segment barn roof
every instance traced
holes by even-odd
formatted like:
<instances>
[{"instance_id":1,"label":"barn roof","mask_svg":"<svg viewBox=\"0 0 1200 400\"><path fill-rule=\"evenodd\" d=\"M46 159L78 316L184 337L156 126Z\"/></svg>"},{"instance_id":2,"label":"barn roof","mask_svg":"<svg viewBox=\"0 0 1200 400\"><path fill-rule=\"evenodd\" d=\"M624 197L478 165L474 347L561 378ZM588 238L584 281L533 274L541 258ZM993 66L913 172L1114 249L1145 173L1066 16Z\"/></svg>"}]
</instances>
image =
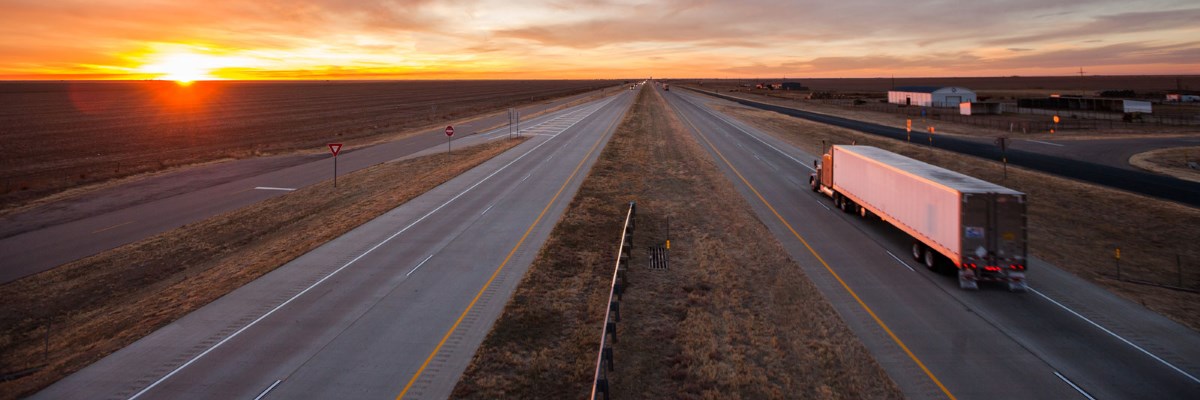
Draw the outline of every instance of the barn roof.
<instances>
[{"instance_id":1,"label":"barn roof","mask_svg":"<svg viewBox=\"0 0 1200 400\"><path fill-rule=\"evenodd\" d=\"M944 88L940 86L903 86L892 89L892 91L903 92L926 93L932 93L938 90Z\"/></svg>"}]
</instances>

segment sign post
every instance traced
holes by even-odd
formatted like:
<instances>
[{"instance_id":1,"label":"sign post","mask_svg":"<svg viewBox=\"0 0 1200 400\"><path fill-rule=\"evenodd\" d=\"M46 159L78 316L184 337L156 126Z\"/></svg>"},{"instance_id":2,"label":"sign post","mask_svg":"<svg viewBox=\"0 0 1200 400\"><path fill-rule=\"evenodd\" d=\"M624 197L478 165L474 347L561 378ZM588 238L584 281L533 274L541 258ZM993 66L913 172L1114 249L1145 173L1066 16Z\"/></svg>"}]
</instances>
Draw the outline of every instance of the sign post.
<instances>
[{"instance_id":1,"label":"sign post","mask_svg":"<svg viewBox=\"0 0 1200 400\"><path fill-rule=\"evenodd\" d=\"M342 147L342 143L331 143L327 145L333 155L334 163L334 175L333 182L335 189L337 186L337 181L336 183L337 175L337 157L339 152Z\"/></svg>"},{"instance_id":2,"label":"sign post","mask_svg":"<svg viewBox=\"0 0 1200 400\"><path fill-rule=\"evenodd\" d=\"M906 123L906 128L907 138L908 142L911 142L912 121L912 120L907 118Z\"/></svg>"},{"instance_id":3,"label":"sign post","mask_svg":"<svg viewBox=\"0 0 1200 400\"><path fill-rule=\"evenodd\" d=\"M1004 179L1008 178L1007 177L1007 167L1006 150L1008 139L1007 137L1001 136L996 139L996 144L1001 148L1002 154L1002 160L1004 175Z\"/></svg>"},{"instance_id":4,"label":"sign post","mask_svg":"<svg viewBox=\"0 0 1200 400\"><path fill-rule=\"evenodd\" d=\"M451 153L451 137L453 136L454 132L454 128L451 126L447 126L445 129L445 133L447 137L448 151L448 157Z\"/></svg>"}]
</instances>

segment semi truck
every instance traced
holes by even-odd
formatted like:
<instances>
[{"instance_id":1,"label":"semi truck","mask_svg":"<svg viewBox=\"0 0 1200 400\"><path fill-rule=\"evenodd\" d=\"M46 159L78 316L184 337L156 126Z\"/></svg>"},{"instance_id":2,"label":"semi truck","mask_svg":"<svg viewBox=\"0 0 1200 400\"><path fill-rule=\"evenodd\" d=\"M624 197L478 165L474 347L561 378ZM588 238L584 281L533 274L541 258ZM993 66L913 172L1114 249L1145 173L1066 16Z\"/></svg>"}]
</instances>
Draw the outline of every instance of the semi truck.
<instances>
[{"instance_id":1,"label":"semi truck","mask_svg":"<svg viewBox=\"0 0 1200 400\"><path fill-rule=\"evenodd\" d=\"M1027 262L1026 195L1020 192L871 146L853 145L833 145L818 162L814 161L815 172L809 177L812 190L830 197L837 208L866 218L877 217L906 233L913 239L911 253L914 259L935 271L957 270L959 286L964 289L978 289L978 282L999 282L1007 285L1010 291L1022 292L1027 289L1025 277Z\"/></svg>"}]
</instances>

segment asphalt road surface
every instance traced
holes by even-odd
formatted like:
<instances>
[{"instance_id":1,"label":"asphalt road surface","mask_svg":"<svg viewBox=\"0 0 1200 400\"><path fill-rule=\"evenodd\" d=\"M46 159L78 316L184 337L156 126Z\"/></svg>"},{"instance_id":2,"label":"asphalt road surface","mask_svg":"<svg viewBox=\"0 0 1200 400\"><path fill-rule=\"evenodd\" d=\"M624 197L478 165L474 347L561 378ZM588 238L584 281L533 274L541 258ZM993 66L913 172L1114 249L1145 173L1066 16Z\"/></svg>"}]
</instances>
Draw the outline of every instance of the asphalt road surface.
<instances>
[{"instance_id":1,"label":"asphalt road surface","mask_svg":"<svg viewBox=\"0 0 1200 400\"><path fill-rule=\"evenodd\" d=\"M331 399L446 398L635 97L634 90L616 96L571 109L554 119L524 131L530 140L165 327L33 396L37 399Z\"/></svg>"},{"instance_id":2,"label":"asphalt road surface","mask_svg":"<svg viewBox=\"0 0 1200 400\"><path fill-rule=\"evenodd\" d=\"M50 269L66 263L270 198L331 178L333 166L329 152L311 155L295 155L249 159L196 167L132 182L71 199L45 205L26 212L0 217L0 284ZM442 128L390 142L359 148L352 142L346 142L338 157L338 174L345 174L380 163L407 156L439 144L444 151L447 139ZM455 140L467 139L482 131L508 122L507 113L503 113L456 124ZM520 108L523 115L536 113L596 94L593 92ZM524 121L521 126L530 126L561 115L563 111ZM498 131L507 133L507 125ZM608 93L620 91L609 88Z\"/></svg>"},{"instance_id":3,"label":"asphalt road surface","mask_svg":"<svg viewBox=\"0 0 1200 400\"><path fill-rule=\"evenodd\" d=\"M1200 399L1200 334L1037 259L1031 259L1028 273L1031 291L1011 294L1004 287L981 284L981 291L961 291L954 276L934 274L907 256L911 242L904 233L878 220L866 220L834 210L830 200L808 189L808 178L815 156L704 106L709 102L727 102L687 92L663 92L671 107L677 112L809 278L813 280L842 317L908 397L916 399L1134 399Z\"/></svg>"},{"instance_id":4,"label":"asphalt road surface","mask_svg":"<svg viewBox=\"0 0 1200 400\"><path fill-rule=\"evenodd\" d=\"M1013 148L1004 153L1009 163L1039 171L1177 202L1195 207L1200 207L1200 183L1183 180L1177 178L1097 163L1089 159L1082 160ZM905 140L908 133L903 129L762 103L730 96L692 89L700 93L761 109L894 139ZM987 159L1000 160L1002 156L999 147L989 142L934 134L933 147ZM913 131L910 136L913 142L928 143L929 133Z\"/></svg>"},{"instance_id":5,"label":"asphalt road surface","mask_svg":"<svg viewBox=\"0 0 1200 400\"><path fill-rule=\"evenodd\" d=\"M1100 164L1132 171L1144 172L1129 163L1129 158L1136 154L1162 148L1177 147L1200 146L1200 137L1191 137L1135 138L1113 139L1030 140L1024 139L1012 141L1010 145L1012 149ZM981 139L981 141L990 141L990 139Z\"/></svg>"}]
</instances>

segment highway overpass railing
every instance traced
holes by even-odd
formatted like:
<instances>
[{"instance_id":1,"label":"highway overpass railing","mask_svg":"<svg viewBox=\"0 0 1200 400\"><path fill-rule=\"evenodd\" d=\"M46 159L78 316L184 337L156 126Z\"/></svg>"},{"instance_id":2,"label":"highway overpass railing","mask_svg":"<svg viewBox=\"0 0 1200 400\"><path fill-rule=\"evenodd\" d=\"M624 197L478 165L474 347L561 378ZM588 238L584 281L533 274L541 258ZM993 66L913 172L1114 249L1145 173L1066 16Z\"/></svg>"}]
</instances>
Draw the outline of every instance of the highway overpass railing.
<instances>
[{"instance_id":1,"label":"highway overpass railing","mask_svg":"<svg viewBox=\"0 0 1200 400\"><path fill-rule=\"evenodd\" d=\"M630 252L632 248L632 235L635 226L636 202L630 202L628 211L623 226L616 264L613 271L604 321L593 381L591 399L601 398L608 400L610 396L610 388L607 373L614 370L613 359L613 345L617 340L617 324L620 320L620 311L619 304L626 280L626 272L628 268Z\"/></svg>"}]
</instances>

